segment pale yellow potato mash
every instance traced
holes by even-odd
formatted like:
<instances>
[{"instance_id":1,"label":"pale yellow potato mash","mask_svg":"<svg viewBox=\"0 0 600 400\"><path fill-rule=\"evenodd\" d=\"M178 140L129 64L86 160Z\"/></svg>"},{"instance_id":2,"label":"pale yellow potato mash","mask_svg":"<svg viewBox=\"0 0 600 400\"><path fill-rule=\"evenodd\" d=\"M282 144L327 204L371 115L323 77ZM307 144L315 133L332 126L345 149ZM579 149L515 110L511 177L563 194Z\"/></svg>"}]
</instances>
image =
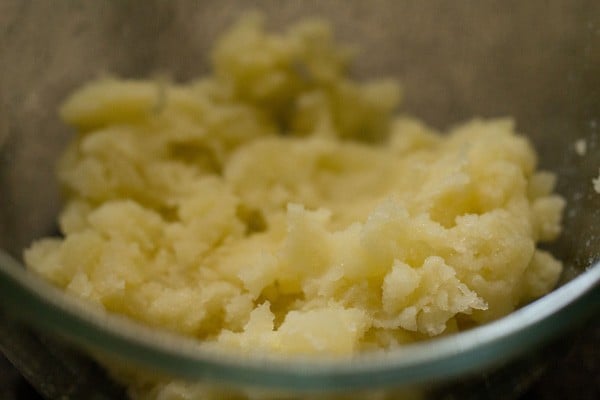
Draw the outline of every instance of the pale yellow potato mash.
<instances>
[{"instance_id":1,"label":"pale yellow potato mash","mask_svg":"<svg viewBox=\"0 0 600 400\"><path fill-rule=\"evenodd\" d=\"M334 44L328 24L312 21L301 23L278 35L266 33L258 17L243 19L218 41L212 55L213 74L183 86L163 81L99 79L78 90L63 104L59 114L78 131L58 167L58 176L67 197L59 222L64 237L38 240L23 255L29 268L71 294L153 326L197 338L201 343L249 352L346 356L374 349L391 349L402 344L451 333L504 316L522 304L551 291L562 271L561 263L535 245L558 237L564 200L553 192L555 178L551 173L536 171L536 153L526 138L517 134L511 119L475 119L441 134L412 117L394 114L401 94L394 80L355 82L346 75L352 51Z\"/></svg>"}]
</instances>

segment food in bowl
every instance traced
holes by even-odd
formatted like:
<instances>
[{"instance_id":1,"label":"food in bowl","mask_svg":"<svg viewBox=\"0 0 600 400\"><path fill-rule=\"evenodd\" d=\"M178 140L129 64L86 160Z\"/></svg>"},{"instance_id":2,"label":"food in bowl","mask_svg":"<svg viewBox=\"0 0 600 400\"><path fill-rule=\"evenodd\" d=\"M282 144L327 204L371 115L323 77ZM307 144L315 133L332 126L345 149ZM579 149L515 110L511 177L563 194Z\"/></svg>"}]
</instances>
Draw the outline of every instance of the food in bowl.
<instances>
[{"instance_id":1,"label":"food in bowl","mask_svg":"<svg viewBox=\"0 0 600 400\"><path fill-rule=\"evenodd\" d=\"M259 17L244 18L218 41L212 56L213 74L184 85L158 80L99 79L80 88L61 106L61 117L78 132L59 163L58 177L65 190L65 206L59 218L62 237L38 240L23 254L27 266L53 284L110 312L123 314L152 326L196 338L203 345L237 349L241 354L267 353L346 357L372 350L391 349L408 343L457 332L502 317L523 304L552 290L562 272L562 264L537 244L555 239L560 233L564 200L553 192L555 175L536 169L536 153L526 138L516 133L512 119L473 119L442 134L413 117L395 114L401 93L395 80L353 81L347 72L352 50L335 44L328 24L315 21L301 22L279 35L266 33Z\"/></svg>"}]
</instances>

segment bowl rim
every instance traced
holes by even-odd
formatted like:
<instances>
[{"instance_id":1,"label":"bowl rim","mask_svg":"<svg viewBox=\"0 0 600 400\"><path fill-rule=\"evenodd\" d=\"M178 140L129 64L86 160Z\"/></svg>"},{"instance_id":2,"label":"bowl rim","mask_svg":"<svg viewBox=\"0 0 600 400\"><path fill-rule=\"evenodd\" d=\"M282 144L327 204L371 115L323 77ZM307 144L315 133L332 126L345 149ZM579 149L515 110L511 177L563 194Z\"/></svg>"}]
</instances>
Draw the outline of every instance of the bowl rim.
<instances>
[{"instance_id":1,"label":"bowl rim","mask_svg":"<svg viewBox=\"0 0 600 400\"><path fill-rule=\"evenodd\" d=\"M578 276L541 298L500 319L464 332L422 342L408 344L393 350L361 354L350 358L325 359L305 357L288 358L274 355L240 357L237 353L200 345L198 341L179 335L162 332L118 314L110 313L67 294L26 269L16 260L0 250L0 296L2 307L19 319L36 328L49 331L93 353L187 379L256 387L300 391L328 391L411 385L425 382L444 381L491 367L536 347L594 313L600 311L600 261L590 266Z\"/></svg>"}]
</instances>

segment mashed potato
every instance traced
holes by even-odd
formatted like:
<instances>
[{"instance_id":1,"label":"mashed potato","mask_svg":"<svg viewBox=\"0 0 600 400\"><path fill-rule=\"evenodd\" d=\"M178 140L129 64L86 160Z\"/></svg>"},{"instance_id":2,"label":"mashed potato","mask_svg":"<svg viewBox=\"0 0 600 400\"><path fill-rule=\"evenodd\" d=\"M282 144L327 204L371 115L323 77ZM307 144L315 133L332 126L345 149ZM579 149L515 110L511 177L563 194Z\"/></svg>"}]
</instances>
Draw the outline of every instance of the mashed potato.
<instances>
[{"instance_id":1,"label":"mashed potato","mask_svg":"<svg viewBox=\"0 0 600 400\"><path fill-rule=\"evenodd\" d=\"M441 134L412 117L394 115L401 94L394 80L357 83L345 74L352 51L334 44L326 23L302 22L280 35L266 34L258 18L245 18L219 40L212 56L214 74L184 86L162 82L104 79L89 83L71 96L61 108L61 117L79 132L59 164L58 175L66 194L66 205L59 218L63 237L39 240L24 253L27 266L59 287L90 302L154 326L190 336L210 345L238 348L240 352L268 352L346 356L373 349L389 349L407 343L457 331L501 317L520 305L552 290L562 270L561 263L535 245L552 240L560 233L564 200L553 193L554 175L536 170L536 154L527 140L516 134L511 119L473 120Z\"/></svg>"}]
</instances>

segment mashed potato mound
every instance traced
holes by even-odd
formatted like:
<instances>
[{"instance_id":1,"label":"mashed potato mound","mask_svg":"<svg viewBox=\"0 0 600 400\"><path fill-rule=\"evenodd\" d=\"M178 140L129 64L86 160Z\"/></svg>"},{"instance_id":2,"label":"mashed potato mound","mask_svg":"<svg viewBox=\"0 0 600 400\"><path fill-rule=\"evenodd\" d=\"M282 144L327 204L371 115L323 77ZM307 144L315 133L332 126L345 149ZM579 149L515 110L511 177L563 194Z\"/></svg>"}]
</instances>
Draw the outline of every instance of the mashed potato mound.
<instances>
[{"instance_id":1,"label":"mashed potato mound","mask_svg":"<svg viewBox=\"0 0 600 400\"><path fill-rule=\"evenodd\" d=\"M104 79L92 82L75 92L61 108L61 117L78 131L59 164L58 175L66 194L66 205L59 218L63 237L41 239L25 251L27 266L54 284L109 311L123 314L153 326L193 337L204 343L251 352L345 355L395 346L457 331L501 317L519 306L552 290L562 270L561 263L535 245L552 240L560 233L564 200L553 193L554 175L536 171L536 155L528 140L516 134L511 119L472 120L442 135L414 118L394 114L401 95L394 80L355 83L346 74L352 51L334 44L327 24L312 21L298 24L279 35L265 33L259 18L246 18L219 40L212 56L213 74L184 86L165 82Z\"/></svg>"}]
</instances>

